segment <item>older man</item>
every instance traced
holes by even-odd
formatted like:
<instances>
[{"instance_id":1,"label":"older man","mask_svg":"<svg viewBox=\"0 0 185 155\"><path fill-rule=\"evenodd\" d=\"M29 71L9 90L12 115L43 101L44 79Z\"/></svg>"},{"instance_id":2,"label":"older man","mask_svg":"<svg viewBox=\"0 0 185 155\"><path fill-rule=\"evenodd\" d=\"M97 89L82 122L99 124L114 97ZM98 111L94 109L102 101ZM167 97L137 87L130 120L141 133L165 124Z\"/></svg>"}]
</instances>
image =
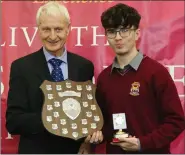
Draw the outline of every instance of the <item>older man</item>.
<instances>
[{"instance_id":1,"label":"older man","mask_svg":"<svg viewBox=\"0 0 185 155\"><path fill-rule=\"evenodd\" d=\"M67 51L65 44L70 31L70 17L67 8L57 2L49 2L40 7L37 13L36 19L40 38L44 46L40 50L14 61L11 66L10 81L10 87L8 97L6 119L6 126L9 133L20 135L19 153L24 154L24 153L35 154L39 153L44 154L51 154L58 153L56 154L78 153L80 147L84 140L83 138L77 141L74 140L53 135L46 131L41 120L41 111L43 103L43 96L41 91L39 88L44 80L55 81L61 81L68 79L75 81L83 81L92 80L94 69L92 62L82 57ZM101 131L90 139L92 140L101 141Z\"/></svg>"}]
</instances>

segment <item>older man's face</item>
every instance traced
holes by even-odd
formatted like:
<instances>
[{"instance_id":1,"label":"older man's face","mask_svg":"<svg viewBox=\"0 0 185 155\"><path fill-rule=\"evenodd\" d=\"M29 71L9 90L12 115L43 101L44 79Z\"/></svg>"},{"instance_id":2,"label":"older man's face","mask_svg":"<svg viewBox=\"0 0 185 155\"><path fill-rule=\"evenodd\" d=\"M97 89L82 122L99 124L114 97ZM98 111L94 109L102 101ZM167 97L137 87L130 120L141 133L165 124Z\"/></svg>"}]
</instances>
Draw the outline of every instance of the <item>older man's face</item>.
<instances>
[{"instance_id":1,"label":"older man's face","mask_svg":"<svg viewBox=\"0 0 185 155\"><path fill-rule=\"evenodd\" d=\"M67 39L69 32L70 25L66 18L62 15L57 15L55 16L43 14L40 17L40 22L38 26L38 29L39 35L43 44L43 45L46 49L48 51L55 55L60 55L64 48L64 45Z\"/></svg>"}]
</instances>

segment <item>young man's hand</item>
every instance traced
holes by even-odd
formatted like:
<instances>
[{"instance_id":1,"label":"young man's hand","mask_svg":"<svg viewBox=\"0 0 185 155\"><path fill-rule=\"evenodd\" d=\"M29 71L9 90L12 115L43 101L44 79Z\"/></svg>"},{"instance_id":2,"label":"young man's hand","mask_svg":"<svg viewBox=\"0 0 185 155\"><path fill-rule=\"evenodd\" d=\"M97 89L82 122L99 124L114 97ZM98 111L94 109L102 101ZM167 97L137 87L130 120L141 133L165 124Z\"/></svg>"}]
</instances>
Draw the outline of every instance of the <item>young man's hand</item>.
<instances>
[{"instance_id":1,"label":"young man's hand","mask_svg":"<svg viewBox=\"0 0 185 155\"><path fill-rule=\"evenodd\" d=\"M127 138L123 137L121 137L119 138L120 142L113 143L113 142L110 144L115 145L121 147L123 150L128 151L139 151L140 150L140 146L139 139L135 137L131 137L131 136Z\"/></svg>"}]
</instances>

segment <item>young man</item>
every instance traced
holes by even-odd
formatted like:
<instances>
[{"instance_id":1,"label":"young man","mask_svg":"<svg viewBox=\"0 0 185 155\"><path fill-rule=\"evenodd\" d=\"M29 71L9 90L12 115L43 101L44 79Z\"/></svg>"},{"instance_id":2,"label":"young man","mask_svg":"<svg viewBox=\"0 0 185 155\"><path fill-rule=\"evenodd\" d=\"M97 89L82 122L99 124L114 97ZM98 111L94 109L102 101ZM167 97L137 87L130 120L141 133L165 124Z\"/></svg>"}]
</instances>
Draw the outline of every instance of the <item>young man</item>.
<instances>
[{"instance_id":1,"label":"young man","mask_svg":"<svg viewBox=\"0 0 185 155\"><path fill-rule=\"evenodd\" d=\"M41 113L43 102L43 94L39 88L44 80L55 81L62 81L66 79L69 79L73 81L83 81L92 80L94 69L92 62L82 57L67 51L65 45L70 29L70 19L67 8L57 2L53 2L51 1L40 7L36 17L39 35L43 45L41 49L29 55L14 61L11 66L10 81L10 86L7 103L6 126L9 133L20 135L20 140L18 153L23 154L71 154L78 153L80 147L84 140L83 138L77 141L67 138L60 137L47 132L42 123L41 118ZM92 137L87 137L92 141L102 140L100 131ZM80 152L84 152L81 149Z\"/></svg>"},{"instance_id":2,"label":"young man","mask_svg":"<svg viewBox=\"0 0 185 155\"><path fill-rule=\"evenodd\" d=\"M179 99L175 85L170 75L165 67L138 51L136 47L136 41L139 39L140 33L139 25L141 17L137 10L124 4L118 4L104 11L100 19L105 30L105 33L109 43L116 55L113 63L100 73L97 82L97 91L96 95L97 101L101 108L104 116L104 125L103 132L104 138L107 142L106 149L107 153L114 154L121 153L170 153L170 144L183 130L185 125L183 109L182 110L180 99ZM117 143L112 142L113 137L116 132L113 127L113 121L112 114L124 113L126 117L126 125L127 127L126 132L131 135L127 138L121 137Z\"/></svg>"}]
</instances>

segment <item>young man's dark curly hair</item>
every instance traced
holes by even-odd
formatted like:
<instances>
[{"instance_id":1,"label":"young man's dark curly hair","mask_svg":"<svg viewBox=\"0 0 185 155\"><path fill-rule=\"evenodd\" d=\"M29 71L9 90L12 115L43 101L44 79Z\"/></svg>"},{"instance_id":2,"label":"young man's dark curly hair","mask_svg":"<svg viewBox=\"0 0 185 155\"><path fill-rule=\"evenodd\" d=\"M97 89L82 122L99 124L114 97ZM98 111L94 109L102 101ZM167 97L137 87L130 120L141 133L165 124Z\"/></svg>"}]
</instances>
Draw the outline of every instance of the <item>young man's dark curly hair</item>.
<instances>
[{"instance_id":1,"label":"young man's dark curly hair","mask_svg":"<svg viewBox=\"0 0 185 155\"><path fill-rule=\"evenodd\" d=\"M140 23L141 16L136 9L125 4L120 3L116 5L111 7L102 13L101 17L102 27L103 25L104 29L113 28L118 28L119 26L123 26L123 28L131 28L133 26L136 30L139 26L139 22Z\"/></svg>"}]
</instances>

